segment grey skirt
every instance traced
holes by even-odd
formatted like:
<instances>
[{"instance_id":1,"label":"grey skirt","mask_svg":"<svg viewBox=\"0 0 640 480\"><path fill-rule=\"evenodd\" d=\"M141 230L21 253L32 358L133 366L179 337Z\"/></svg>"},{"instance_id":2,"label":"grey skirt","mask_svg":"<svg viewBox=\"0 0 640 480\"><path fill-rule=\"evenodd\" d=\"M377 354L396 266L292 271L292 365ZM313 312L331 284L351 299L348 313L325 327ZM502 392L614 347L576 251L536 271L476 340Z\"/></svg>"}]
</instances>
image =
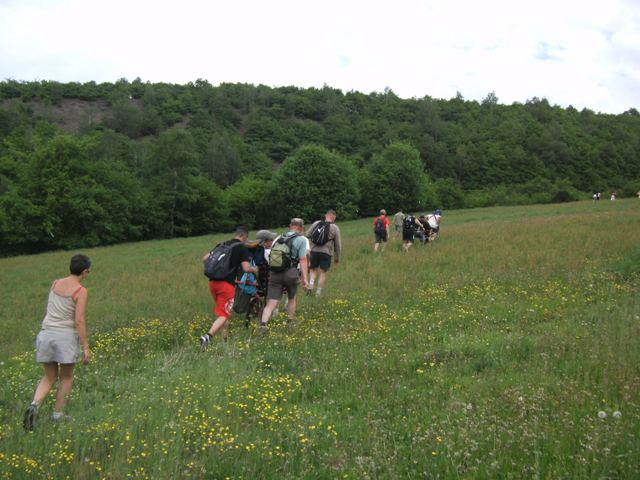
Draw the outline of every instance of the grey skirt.
<instances>
[{"instance_id":1,"label":"grey skirt","mask_svg":"<svg viewBox=\"0 0 640 480\"><path fill-rule=\"evenodd\" d=\"M41 330L36 337L36 362L43 363L54 362L64 364L72 364L76 363L80 360L81 352L79 337L75 331L59 330Z\"/></svg>"}]
</instances>

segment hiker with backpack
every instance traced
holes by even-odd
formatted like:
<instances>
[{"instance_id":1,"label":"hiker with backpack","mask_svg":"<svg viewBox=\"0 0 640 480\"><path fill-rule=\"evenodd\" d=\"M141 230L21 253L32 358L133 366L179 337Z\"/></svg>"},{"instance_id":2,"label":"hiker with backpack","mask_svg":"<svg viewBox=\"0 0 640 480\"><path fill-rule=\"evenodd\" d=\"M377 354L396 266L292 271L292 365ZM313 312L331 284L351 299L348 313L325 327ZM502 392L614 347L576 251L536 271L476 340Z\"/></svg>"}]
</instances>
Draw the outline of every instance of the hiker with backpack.
<instances>
[{"instance_id":1,"label":"hiker with backpack","mask_svg":"<svg viewBox=\"0 0 640 480\"><path fill-rule=\"evenodd\" d=\"M248 238L248 228L238 226L232 239L219 244L210 252L203 256L204 272L209 279L209 289L215 303L214 313L217 317L208 331L199 338L201 350L205 350L216 333L221 329L223 338L227 339L228 329L228 320L231 314L236 285L236 281L239 272L258 274L258 268L250 264L250 255L245 243Z\"/></svg>"},{"instance_id":2,"label":"hiker with backpack","mask_svg":"<svg viewBox=\"0 0 640 480\"><path fill-rule=\"evenodd\" d=\"M269 271L268 266L268 255L274 241L278 235L275 233L268 230L259 230L256 234L256 241L247 241L245 244L249 251L251 262L257 267L259 272L258 279L259 286L260 291L267 293Z\"/></svg>"},{"instance_id":3,"label":"hiker with backpack","mask_svg":"<svg viewBox=\"0 0 640 480\"><path fill-rule=\"evenodd\" d=\"M413 244L416 231L419 228L424 228L421 222L412 214L408 214L405 218L403 222L403 242L404 240L403 249L407 253Z\"/></svg>"},{"instance_id":4,"label":"hiker with backpack","mask_svg":"<svg viewBox=\"0 0 640 480\"><path fill-rule=\"evenodd\" d=\"M324 220L320 220L313 223L306 233L311 242L310 271L310 287L307 294L312 292L317 276L318 282L316 292L316 296L320 296L326 281L326 275L331 265L333 256L335 255L335 264L339 264L341 252L341 240L340 231L335 222L337 216L335 210L328 210L325 216Z\"/></svg>"},{"instance_id":5,"label":"hiker with backpack","mask_svg":"<svg viewBox=\"0 0 640 480\"><path fill-rule=\"evenodd\" d=\"M307 273L306 241L304 239L304 221L299 218L292 218L288 232L276 238L273 243L269 255L269 280L267 292L267 303L264 309L260 323L260 334L266 333L267 322L271 317L274 310L278 305L283 293L287 293L288 301L287 306L288 322L291 323L295 319L296 303L296 294L301 276L304 290L309 288Z\"/></svg>"},{"instance_id":6,"label":"hiker with backpack","mask_svg":"<svg viewBox=\"0 0 640 480\"><path fill-rule=\"evenodd\" d=\"M389 220L386 216L386 210L382 209L379 216L374 219L373 228L374 235L375 237L374 252L377 252L381 244L382 246L381 251L384 252L385 246L388 240L389 234Z\"/></svg>"}]
</instances>

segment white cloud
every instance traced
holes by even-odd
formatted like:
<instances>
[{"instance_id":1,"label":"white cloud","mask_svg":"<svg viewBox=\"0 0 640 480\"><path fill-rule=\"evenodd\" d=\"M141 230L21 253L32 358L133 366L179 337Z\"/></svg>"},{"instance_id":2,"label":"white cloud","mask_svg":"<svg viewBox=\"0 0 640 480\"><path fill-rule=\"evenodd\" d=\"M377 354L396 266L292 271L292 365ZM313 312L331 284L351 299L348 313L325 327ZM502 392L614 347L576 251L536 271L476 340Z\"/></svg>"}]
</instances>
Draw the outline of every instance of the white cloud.
<instances>
[{"instance_id":1,"label":"white cloud","mask_svg":"<svg viewBox=\"0 0 640 480\"><path fill-rule=\"evenodd\" d=\"M28 0L24 1L0 1L0 77L24 80L49 79L64 81L113 81L121 77L181 83L204 77L214 85L225 81L273 85L320 86L327 84L344 90L381 91L388 86L401 96L452 98L459 90L465 98L480 100L493 90L503 103L522 102L534 97L546 97L553 104L617 113L640 105L638 85L640 67L640 10L631 1L615 0L604 2L587 0L520 2L501 0L471 2L459 0L342 2L337 0L318 2L283 0L279 1L209 2L197 0L163 1Z\"/></svg>"}]
</instances>

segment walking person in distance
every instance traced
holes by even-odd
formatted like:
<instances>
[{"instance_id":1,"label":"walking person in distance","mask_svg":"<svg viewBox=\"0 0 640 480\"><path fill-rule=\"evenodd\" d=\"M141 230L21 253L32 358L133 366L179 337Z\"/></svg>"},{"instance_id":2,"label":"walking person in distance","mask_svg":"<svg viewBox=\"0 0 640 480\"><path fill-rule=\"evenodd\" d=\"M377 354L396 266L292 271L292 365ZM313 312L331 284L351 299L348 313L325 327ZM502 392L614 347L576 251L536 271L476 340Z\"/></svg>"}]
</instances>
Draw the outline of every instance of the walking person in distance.
<instances>
[{"instance_id":1,"label":"walking person in distance","mask_svg":"<svg viewBox=\"0 0 640 480\"><path fill-rule=\"evenodd\" d=\"M389 234L389 226L390 222L386 215L386 210L382 209L379 216L374 219L373 226L373 231L375 239L374 252L377 252L380 246L382 246L380 251L384 252L385 246L388 240Z\"/></svg>"},{"instance_id":2,"label":"walking person in distance","mask_svg":"<svg viewBox=\"0 0 640 480\"><path fill-rule=\"evenodd\" d=\"M401 209L399 209L397 213L394 215L393 220L395 232L394 237L398 238L402 232L403 228L403 224L405 216Z\"/></svg>"}]
</instances>

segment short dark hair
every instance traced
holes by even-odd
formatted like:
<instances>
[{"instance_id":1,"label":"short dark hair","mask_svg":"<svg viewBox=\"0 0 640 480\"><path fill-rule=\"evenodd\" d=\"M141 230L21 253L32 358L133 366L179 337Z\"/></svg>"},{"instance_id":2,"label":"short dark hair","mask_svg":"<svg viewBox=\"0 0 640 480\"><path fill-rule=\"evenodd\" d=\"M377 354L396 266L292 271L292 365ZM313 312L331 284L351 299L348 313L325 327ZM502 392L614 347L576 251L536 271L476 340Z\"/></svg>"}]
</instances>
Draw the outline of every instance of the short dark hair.
<instances>
[{"instance_id":1,"label":"short dark hair","mask_svg":"<svg viewBox=\"0 0 640 480\"><path fill-rule=\"evenodd\" d=\"M91 262L88 256L81 254L77 254L72 257L70 263L70 273L74 275L80 275L86 270L90 269L91 265Z\"/></svg>"},{"instance_id":2,"label":"short dark hair","mask_svg":"<svg viewBox=\"0 0 640 480\"><path fill-rule=\"evenodd\" d=\"M337 214L335 210L334 209L330 209L325 213L328 215L338 216L337 215Z\"/></svg>"},{"instance_id":3,"label":"short dark hair","mask_svg":"<svg viewBox=\"0 0 640 480\"><path fill-rule=\"evenodd\" d=\"M249 235L249 231L247 227L245 226L239 226L235 228L234 236L238 237L239 236L247 236Z\"/></svg>"}]
</instances>

